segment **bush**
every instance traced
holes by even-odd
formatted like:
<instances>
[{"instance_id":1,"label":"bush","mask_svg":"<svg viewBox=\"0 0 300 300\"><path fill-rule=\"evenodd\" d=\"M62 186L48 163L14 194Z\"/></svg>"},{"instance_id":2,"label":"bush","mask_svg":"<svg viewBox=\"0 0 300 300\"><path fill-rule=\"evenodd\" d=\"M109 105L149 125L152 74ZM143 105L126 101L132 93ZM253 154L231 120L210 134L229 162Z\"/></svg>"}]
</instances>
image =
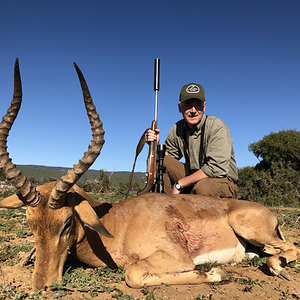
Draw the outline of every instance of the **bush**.
<instances>
[{"instance_id":1,"label":"bush","mask_svg":"<svg viewBox=\"0 0 300 300\"><path fill-rule=\"evenodd\" d=\"M239 180L238 184L239 192L239 197L246 200L258 202L268 206L281 206L300 207L300 196L299 192L300 186L300 132L293 130L287 130L276 133L272 133L256 143L249 144L249 151L252 151L261 161L254 167L246 167L239 170Z\"/></svg>"},{"instance_id":2,"label":"bush","mask_svg":"<svg viewBox=\"0 0 300 300\"><path fill-rule=\"evenodd\" d=\"M112 182L110 178L110 175L107 174L107 172L101 169L97 178L95 179L86 179L83 183L77 182L77 183L84 191L94 193L105 193L110 192L115 189L114 188Z\"/></svg>"}]
</instances>

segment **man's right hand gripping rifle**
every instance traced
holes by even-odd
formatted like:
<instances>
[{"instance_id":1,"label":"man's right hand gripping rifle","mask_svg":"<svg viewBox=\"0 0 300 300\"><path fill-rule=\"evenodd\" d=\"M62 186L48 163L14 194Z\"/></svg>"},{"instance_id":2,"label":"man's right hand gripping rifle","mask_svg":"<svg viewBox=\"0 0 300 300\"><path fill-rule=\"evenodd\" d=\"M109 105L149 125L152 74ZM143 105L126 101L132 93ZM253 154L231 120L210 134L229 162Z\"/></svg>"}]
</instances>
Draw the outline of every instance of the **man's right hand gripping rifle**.
<instances>
[{"instance_id":1,"label":"man's right hand gripping rifle","mask_svg":"<svg viewBox=\"0 0 300 300\"><path fill-rule=\"evenodd\" d=\"M159 144L160 136L160 130L158 129L154 129L156 130L149 129L146 135L146 141L149 145L150 142L156 141L158 145Z\"/></svg>"}]
</instances>

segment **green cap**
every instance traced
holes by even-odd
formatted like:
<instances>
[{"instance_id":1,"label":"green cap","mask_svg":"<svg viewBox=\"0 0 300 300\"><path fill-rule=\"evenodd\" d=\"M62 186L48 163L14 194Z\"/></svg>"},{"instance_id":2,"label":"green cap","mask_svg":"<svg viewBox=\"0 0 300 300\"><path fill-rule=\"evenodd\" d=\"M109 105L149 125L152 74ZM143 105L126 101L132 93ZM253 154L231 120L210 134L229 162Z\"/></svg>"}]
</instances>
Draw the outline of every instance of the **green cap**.
<instances>
[{"instance_id":1,"label":"green cap","mask_svg":"<svg viewBox=\"0 0 300 300\"><path fill-rule=\"evenodd\" d=\"M204 88L201 85L193 83L191 83L183 86L180 93L179 100L181 102L183 102L190 99L198 99L202 101L206 101L205 98Z\"/></svg>"}]
</instances>

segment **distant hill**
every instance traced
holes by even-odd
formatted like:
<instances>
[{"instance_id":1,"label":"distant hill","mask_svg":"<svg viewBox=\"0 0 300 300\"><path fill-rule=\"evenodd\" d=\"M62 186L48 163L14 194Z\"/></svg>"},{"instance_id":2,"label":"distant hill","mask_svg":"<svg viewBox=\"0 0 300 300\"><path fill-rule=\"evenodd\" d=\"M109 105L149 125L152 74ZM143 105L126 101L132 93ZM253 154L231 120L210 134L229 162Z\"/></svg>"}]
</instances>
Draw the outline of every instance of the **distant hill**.
<instances>
[{"instance_id":1,"label":"distant hill","mask_svg":"<svg viewBox=\"0 0 300 300\"><path fill-rule=\"evenodd\" d=\"M17 168L21 171L24 176L35 178L39 180L46 178L53 177L59 179L64 175L65 175L70 168L60 167L54 167L39 165L17 165ZM112 174L111 179L114 185L118 186L120 182L127 183L129 180L130 172L124 171L119 171ZM87 179L96 179L99 174L99 170L95 170L89 169L91 170L86 171L84 175L79 180L81 183ZM142 178L145 174L140 172L135 172L133 178L133 182L137 182L140 186L144 185ZM106 172L109 174L111 172Z\"/></svg>"}]
</instances>

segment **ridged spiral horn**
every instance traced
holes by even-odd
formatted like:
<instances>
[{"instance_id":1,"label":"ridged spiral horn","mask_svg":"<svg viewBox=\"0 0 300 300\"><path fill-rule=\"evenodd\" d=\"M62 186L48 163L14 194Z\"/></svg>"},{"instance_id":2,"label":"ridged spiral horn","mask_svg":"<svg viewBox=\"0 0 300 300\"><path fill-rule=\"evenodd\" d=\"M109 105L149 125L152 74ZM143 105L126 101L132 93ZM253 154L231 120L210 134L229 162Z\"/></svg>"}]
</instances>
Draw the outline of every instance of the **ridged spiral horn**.
<instances>
[{"instance_id":1,"label":"ridged spiral horn","mask_svg":"<svg viewBox=\"0 0 300 300\"><path fill-rule=\"evenodd\" d=\"M0 168L8 181L17 189L19 198L23 203L31 206L35 206L39 204L41 200L41 196L32 185L31 181L27 181L27 178L21 174L21 171L17 169L15 164L13 164L8 152L7 151L7 139L10 130L16 118L20 108L22 100L22 89L18 58L17 58L15 62L14 73L14 88L13 99L10 107L7 111L6 115L2 118L2 122L0 124Z\"/></svg>"},{"instance_id":2,"label":"ridged spiral horn","mask_svg":"<svg viewBox=\"0 0 300 300\"><path fill-rule=\"evenodd\" d=\"M92 134L93 138L87 152L85 152L83 158L67 172L67 174L60 179L52 190L48 204L51 208L56 209L64 206L65 196L70 189L80 178L89 168L94 162L99 155L101 150L104 143L104 131L98 114L95 107L87 85L83 75L77 65L73 63L77 72L83 94L84 101L89 121L91 125Z\"/></svg>"}]
</instances>

